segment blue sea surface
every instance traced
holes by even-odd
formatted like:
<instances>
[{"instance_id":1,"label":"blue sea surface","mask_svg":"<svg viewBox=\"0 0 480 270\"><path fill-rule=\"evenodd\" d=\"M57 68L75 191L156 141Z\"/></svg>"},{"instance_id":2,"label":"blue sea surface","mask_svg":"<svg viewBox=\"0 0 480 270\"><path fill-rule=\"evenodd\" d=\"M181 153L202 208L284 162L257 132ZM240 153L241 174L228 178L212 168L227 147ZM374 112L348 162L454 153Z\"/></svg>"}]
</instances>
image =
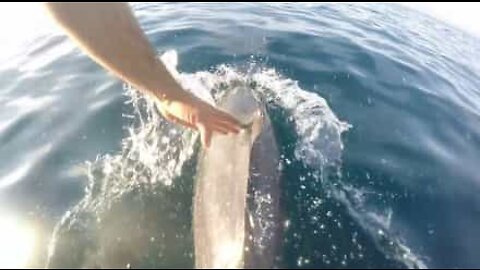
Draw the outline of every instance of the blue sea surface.
<instances>
[{"instance_id":1,"label":"blue sea surface","mask_svg":"<svg viewBox=\"0 0 480 270\"><path fill-rule=\"evenodd\" d=\"M174 49L178 55L178 68L186 82L228 88L235 82L245 83L264 95L281 154L283 222L285 230L281 259L285 268L434 268L474 268L480 266L480 175L477 171L480 158L480 39L418 12L395 4L259 4L139 3L131 4L142 27L159 54ZM88 264L92 254L113 260L119 254L110 254L107 243L112 247L125 246L124 258L141 256L140 264L117 259L118 267L190 267L194 265L191 211L198 143L191 144L192 133L165 122L147 99L125 88L122 82L100 68L58 30L45 33L30 32L24 42L1 55L0 80L0 209L20 217L35 226L38 240L31 266L78 267ZM122 224L122 230L111 232L111 219ZM148 243L131 243L128 237L136 235ZM128 253L129 244L142 251L141 255ZM101 238L105 246L99 247L94 244Z\"/></svg>"}]
</instances>

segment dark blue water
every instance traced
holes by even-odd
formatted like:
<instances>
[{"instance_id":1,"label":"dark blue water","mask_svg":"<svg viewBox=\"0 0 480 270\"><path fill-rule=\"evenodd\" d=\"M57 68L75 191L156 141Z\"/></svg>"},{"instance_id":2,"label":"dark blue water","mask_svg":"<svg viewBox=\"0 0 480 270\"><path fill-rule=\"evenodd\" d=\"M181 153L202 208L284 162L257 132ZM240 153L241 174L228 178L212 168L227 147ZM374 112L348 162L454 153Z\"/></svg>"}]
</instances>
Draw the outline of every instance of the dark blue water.
<instances>
[{"instance_id":1,"label":"dark blue water","mask_svg":"<svg viewBox=\"0 0 480 270\"><path fill-rule=\"evenodd\" d=\"M285 232L282 262L289 267L381 268L432 267L478 267L480 244L480 176L476 171L480 153L480 40L437 20L394 4L271 4L135 4L134 8L143 28L159 53L174 48L179 56L178 70L186 74L207 70L210 75L195 76L213 80L215 86L228 85L231 75L259 90L284 96L282 103L268 98L267 106L282 156L282 180ZM50 265L78 267L86 263L88 250L108 255L108 251L95 249L92 238L104 237L104 242L127 246L141 246L143 261L134 265L118 260L119 266L164 267L193 267L191 224L192 183L195 175L195 146L185 162L173 154L190 147L188 143L170 137L163 146L156 145L160 138L175 128L164 123L145 100L131 103L133 93L127 94L120 82L106 73L77 49L58 30L45 34L33 35L0 65L0 157L0 208L26 220L36 228L38 239L32 266L44 266L47 260L47 246L51 239L54 227L63 217L50 258ZM108 230L110 219L125 224L124 232L149 239L149 243L131 243ZM320 133L310 137L312 127L319 127ZM300 96L303 102L288 102ZM333 138L325 139L321 134L332 134ZM352 127L344 131L347 122Z\"/></svg>"}]
</instances>

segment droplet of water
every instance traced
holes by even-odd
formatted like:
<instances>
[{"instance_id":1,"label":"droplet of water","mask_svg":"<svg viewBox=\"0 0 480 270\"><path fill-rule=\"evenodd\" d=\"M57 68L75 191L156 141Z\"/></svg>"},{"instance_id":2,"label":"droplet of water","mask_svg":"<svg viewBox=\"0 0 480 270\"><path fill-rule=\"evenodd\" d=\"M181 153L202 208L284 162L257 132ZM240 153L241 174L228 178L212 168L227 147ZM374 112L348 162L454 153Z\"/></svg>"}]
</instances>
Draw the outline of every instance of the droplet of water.
<instances>
[{"instance_id":1,"label":"droplet of water","mask_svg":"<svg viewBox=\"0 0 480 270\"><path fill-rule=\"evenodd\" d=\"M303 265L302 262L302 257L300 256L297 260L297 266L300 267Z\"/></svg>"}]
</instances>

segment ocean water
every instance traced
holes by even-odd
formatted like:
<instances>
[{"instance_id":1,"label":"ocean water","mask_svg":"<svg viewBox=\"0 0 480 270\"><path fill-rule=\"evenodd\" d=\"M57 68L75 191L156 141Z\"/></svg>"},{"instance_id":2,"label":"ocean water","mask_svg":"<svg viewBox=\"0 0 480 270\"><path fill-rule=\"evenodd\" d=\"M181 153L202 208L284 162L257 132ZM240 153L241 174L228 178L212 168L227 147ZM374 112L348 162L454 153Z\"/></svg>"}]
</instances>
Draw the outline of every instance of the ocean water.
<instances>
[{"instance_id":1,"label":"ocean water","mask_svg":"<svg viewBox=\"0 0 480 270\"><path fill-rule=\"evenodd\" d=\"M264 101L275 132L281 156L283 245L280 257L283 267L300 268L381 268L479 267L480 242L480 176L476 171L480 155L480 40L428 16L395 4L149 4L132 5L142 27L164 61L186 88L215 100L219 94L239 85L247 85ZM4 220L15 218L35 232L29 266L52 267L115 266L122 267L194 267L191 208L199 145L196 134L164 121L151 101L105 72L78 49L58 30L36 31L31 27L20 27L21 43L4 36L0 67L0 212ZM4 252L20 241L11 235L0 250Z\"/></svg>"}]
</instances>

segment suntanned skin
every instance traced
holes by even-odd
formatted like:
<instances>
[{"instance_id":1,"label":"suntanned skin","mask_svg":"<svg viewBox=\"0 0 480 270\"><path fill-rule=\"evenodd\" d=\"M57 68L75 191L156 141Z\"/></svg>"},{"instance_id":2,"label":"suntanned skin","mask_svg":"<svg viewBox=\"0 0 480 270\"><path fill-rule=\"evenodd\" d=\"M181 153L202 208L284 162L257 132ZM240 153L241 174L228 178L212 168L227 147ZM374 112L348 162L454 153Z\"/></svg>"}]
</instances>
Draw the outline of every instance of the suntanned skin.
<instances>
[{"instance_id":1,"label":"suntanned skin","mask_svg":"<svg viewBox=\"0 0 480 270\"><path fill-rule=\"evenodd\" d=\"M213 132L218 132L223 134L236 133L242 128L241 124L233 117L203 101L186 91L177 83L157 57L154 49L141 29L128 4L124 3L45 3L46 8L71 39L75 41L84 52L107 70L126 82L158 100L160 111L166 119L200 131L203 146L208 147Z\"/></svg>"}]
</instances>

